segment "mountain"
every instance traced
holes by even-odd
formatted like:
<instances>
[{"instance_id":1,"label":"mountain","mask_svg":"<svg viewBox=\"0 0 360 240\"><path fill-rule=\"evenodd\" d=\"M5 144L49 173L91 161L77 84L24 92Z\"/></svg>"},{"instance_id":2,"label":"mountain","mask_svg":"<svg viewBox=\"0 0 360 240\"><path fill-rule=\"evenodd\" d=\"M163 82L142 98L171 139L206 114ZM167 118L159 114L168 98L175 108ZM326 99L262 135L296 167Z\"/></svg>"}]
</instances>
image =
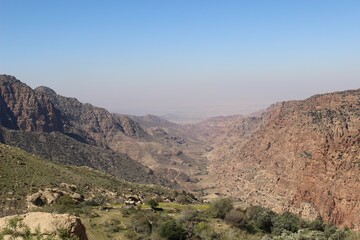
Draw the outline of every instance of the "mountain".
<instances>
[{"instance_id":1,"label":"mountain","mask_svg":"<svg viewBox=\"0 0 360 240\"><path fill-rule=\"evenodd\" d=\"M119 178L138 183L152 183L170 186L180 186L184 189L195 192L198 196L210 199L222 196L229 196L246 204L263 206L278 212L289 211L310 219L321 218L334 224L360 229L359 202L360 177L359 173L360 151L360 89L316 95L305 100L276 103L267 109L248 116L238 115L212 118L195 124L182 125L173 123L153 115L141 116L130 116L110 113L105 109L82 103L75 99L61 96L47 87L32 89L12 76L0 75L0 142L19 147L29 152L50 160L70 165L86 166L103 171Z\"/></svg>"},{"instance_id":2,"label":"mountain","mask_svg":"<svg viewBox=\"0 0 360 240\"><path fill-rule=\"evenodd\" d=\"M356 229L360 229L359 202L360 177L359 173L360 153L360 89L348 91L338 92L314 96L302 101L291 101L274 104L261 114L249 117L231 121L226 128L226 133L218 135L216 140L212 145L213 149L210 153L209 179L213 179L214 184L208 184L207 188L213 188L219 194L236 197L250 204L262 205L277 211L291 211L308 218L315 218L319 215L325 220L338 225L348 226Z\"/></svg>"},{"instance_id":3,"label":"mountain","mask_svg":"<svg viewBox=\"0 0 360 240\"><path fill-rule=\"evenodd\" d=\"M119 178L134 182L162 184L170 187L171 183L155 175L152 170L132 159L126 154L109 149L109 142L129 137L137 137L146 133L128 117L118 117L101 108L93 107L89 104L83 104L75 99L61 97L49 88L41 87L34 90L14 77L6 75L0 75L0 138L1 142L22 148L27 151L57 162L80 166L87 166L110 173Z\"/></svg>"},{"instance_id":4,"label":"mountain","mask_svg":"<svg viewBox=\"0 0 360 240\"><path fill-rule=\"evenodd\" d=\"M63 97L48 87L31 88L14 77L7 75L0 75L0 107L2 132L0 139L4 143L20 147L28 151L46 158L68 164L89 166L109 173L126 180L147 183L156 183L170 186L179 183L190 184L197 181L196 174L202 174L206 159L198 153L203 151L202 143L193 138L189 138L179 125L168 122L154 116L136 117L110 113L105 109L82 103L74 98Z\"/></svg>"}]
</instances>

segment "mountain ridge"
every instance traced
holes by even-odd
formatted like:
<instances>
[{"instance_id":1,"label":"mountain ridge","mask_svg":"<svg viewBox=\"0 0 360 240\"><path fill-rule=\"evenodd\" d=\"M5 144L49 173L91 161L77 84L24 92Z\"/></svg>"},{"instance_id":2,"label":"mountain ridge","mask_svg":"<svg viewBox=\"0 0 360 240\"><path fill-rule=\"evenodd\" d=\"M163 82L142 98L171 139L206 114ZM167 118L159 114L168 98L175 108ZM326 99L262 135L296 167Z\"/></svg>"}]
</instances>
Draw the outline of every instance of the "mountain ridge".
<instances>
[{"instance_id":1,"label":"mountain ridge","mask_svg":"<svg viewBox=\"0 0 360 240\"><path fill-rule=\"evenodd\" d=\"M246 116L238 115L212 118L196 124L183 125L172 123L153 115L143 116L131 116L110 113L105 109L82 103L74 98L67 98L46 87L39 87L33 90L13 77L1 75L0 80L8 78L19 89L17 93L1 81L0 103L1 123L0 140L63 163L72 164L82 161L82 156L88 158L87 165L112 174L120 178L126 176L123 167L134 174L126 178L132 181L169 185L174 184L191 191L202 197L210 199L220 196L228 196L251 205L260 205L278 212L289 211L310 219L319 217L337 225L360 229L360 218L356 213L360 211L359 201L360 179L358 175L360 156L360 89L351 90L315 95L303 100L284 101L273 104L265 110ZM62 150L50 152L45 146L55 146Z\"/></svg>"}]
</instances>

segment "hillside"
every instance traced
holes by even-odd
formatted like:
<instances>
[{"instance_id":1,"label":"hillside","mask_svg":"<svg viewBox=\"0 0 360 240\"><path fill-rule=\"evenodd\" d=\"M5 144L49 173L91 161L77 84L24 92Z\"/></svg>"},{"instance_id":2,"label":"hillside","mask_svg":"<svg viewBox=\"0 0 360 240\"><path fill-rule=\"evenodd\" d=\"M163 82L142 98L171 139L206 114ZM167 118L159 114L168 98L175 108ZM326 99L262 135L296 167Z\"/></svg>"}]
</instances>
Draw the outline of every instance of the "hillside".
<instances>
[{"instance_id":1,"label":"hillside","mask_svg":"<svg viewBox=\"0 0 360 240\"><path fill-rule=\"evenodd\" d=\"M76 99L61 96L51 89L46 87L39 87L34 90L14 77L7 75L0 75L0 111L1 115L0 124L3 128L0 140L4 143L20 147L48 159L74 165L84 165L105 171L123 179L146 183L150 182L171 185L170 180L173 184L182 183L186 184L197 181L196 174L202 174L206 159L202 154L204 150L202 143L196 139L187 137L186 133L177 125L155 117L137 118L124 115L113 114L104 109L80 102ZM133 178L124 178L125 172ZM144 172L149 175L144 178ZM51 147L46 146L51 143Z\"/></svg>"},{"instance_id":2,"label":"hillside","mask_svg":"<svg viewBox=\"0 0 360 240\"><path fill-rule=\"evenodd\" d=\"M234 121L228 125L227 130L213 145L214 149L209 156L211 160L209 179L217 180L207 186L221 194L236 197L246 202L267 207L277 211L284 211L288 210L313 219L320 215L325 221L358 229L360 228L359 203L360 178L358 164L360 160L360 90L354 90L314 96L303 101L292 101L275 104L259 116L252 117Z\"/></svg>"},{"instance_id":3,"label":"hillside","mask_svg":"<svg viewBox=\"0 0 360 240\"><path fill-rule=\"evenodd\" d=\"M28 212L27 196L41 192L52 192L59 188L61 192L74 192L84 195L84 199L88 201L92 199L103 199L99 204L103 203L102 201L115 203L124 201L126 195L135 196L139 196L143 199L154 197L173 197L174 191L163 187L152 185L142 185L120 180L110 175L87 167L79 167L59 164L38 157L28 153L20 149L6 145L0 144L0 161L1 165L0 172L0 200L1 216L19 213Z\"/></svg>"}]
</instances>

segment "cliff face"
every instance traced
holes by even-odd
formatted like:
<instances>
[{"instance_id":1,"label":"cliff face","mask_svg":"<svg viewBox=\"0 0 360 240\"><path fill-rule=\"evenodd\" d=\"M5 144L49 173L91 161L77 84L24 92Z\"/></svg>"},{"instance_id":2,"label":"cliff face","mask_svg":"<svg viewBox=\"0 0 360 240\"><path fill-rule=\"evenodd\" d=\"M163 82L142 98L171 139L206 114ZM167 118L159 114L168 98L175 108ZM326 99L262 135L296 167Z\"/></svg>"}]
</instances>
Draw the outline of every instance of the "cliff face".
<instances>
[{"instance_id":1,"label":"cliff face","mask_svg":"<svg viewBox=\"0 0 360 240\"><path fill-rule=\"evenodd\" d=\"M51 89L46 87L39 87L34 90L14 77L6 75L0 75L0 128L0 142L17 146L23 148L28 151L53 160L69 164L89 166L115 175L121 178L129 180L130 175L136 182L147 182L171 184L158 176L163 176L176 182L181 179L168 174L169 169L184 175L193 174L194 165L204 164L198 160L198 155L182 151L185 144L184 139L168 132L165 136L158 136L152 127L141 126L138 122L129 116L110 113L105 109L82 103L76 99L61 96ZM123 174L129 170L131 174ZM149 166L152 170L143 166ZM93 153L99 151L98 155ZM8 130L17 130L12 132Z\"/></svg>"},{"instance_id":2,"label":"cliff face","mask_svg":"<svg viewBox=\"0 0 360 240\"><path fill-rule=\"evenodd\" d=\"M38 94L26 85L17 80L13 77L4 75L0 75L0 117L1 125L14 130L39 131L47 132L56 131L62 131L62 124L59 117L59 113L50 100L46 96Z\"/></svg>"},{"instance_id":3,"label":"cliff face","mask_svg":"<svg viewBox=\"0 0 360 240\"><path fill-rule=\"evenodd\" d=\"M290 210L309 218L314 218L319 215L324 219L333 223L360 229L359 203L360 197L360 90L349 91L315 96L303 101L293 101L276 104L272 106L260 116L234 123L225 136L216 143L210 157L212 161L209 171L217 177L216 188L226 195L236 196L249 203L263 205L278 211Z\"/></svg>"},{"instance_id":4,"label":"cliff face","mask_svg":"<svg viewBox=\"0 0 360 240\"><path fill-rule=\"evenodd\" d=\"M168 186L173 184L153 174L151 169L132 159L125 153L114 151L113 146L117 144L122 145L125 139L133 139L145 135L144 131L128 117L120 117L110 113L104 109L95 107L89 104L83 104L73 98L66 98L58 95L51 89L44 87L40 87L34 90L14 77L6 75L0 75L0 142L19 147L27 151L57 162L74 165L91 167L111 174L119 178L134 182L163 184Z\"/></svg>"},{"instance_id":5,"label":"cliff face","mask_svg":"<svg viewBox=\"0 0 360 240\"><path fill-rule=\"evenodd\" d=\"M84 104L73 98L69 98L61 96L51 89L46 87L39 87L34 90L14 77L7 75L0 75L0 124L8 129L19 130L43 132L51 132L56 131L64 133L77 140L86 143L103 147L108 147L112 146L114 141L119 141L126 137L135 138L147 138L146 132L141 128L137 122L124 115L120 116L113 114L102 108L92 106L91 104Z\"/></svg>"}]
</instances>

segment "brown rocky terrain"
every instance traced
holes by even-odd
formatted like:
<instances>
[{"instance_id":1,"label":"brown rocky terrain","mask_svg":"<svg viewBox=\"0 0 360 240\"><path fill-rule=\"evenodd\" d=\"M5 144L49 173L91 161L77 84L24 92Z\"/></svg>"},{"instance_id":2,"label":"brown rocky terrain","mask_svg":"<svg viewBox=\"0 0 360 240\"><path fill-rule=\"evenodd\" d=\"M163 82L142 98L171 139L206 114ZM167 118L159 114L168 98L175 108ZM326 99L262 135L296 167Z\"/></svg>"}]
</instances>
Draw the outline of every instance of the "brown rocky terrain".
<instances>
[{"instance_id":1,"label":"brown rocky terrain","mask_svg":"<svg viewBox=\"0 0 360 240\"><path fill-rule=\"evenodd\" d=\"M170 123L155 117L150 118L138 119L124 115L113 114L102 108L95 107L90 104L83 104L76 99L61 96L51 89L46 87L39 87L34 90L12 76L0 75L1 86L0 93L0 112L2 117L0 123L3 127L0 133L0 140L4 143L14 145L46 158L68 164L89 166L112 174L125 180L148 183L157 183L169 185L162 177L175 182L193 182L198 180L193 175L201 172L206 158L199 156L198 149L202 150L201 143L195 139L188 138L179 125ZM142 165L149 166L151 170Z\"/></svg>"},{"instance_id":2,"label":"brown rocky terrain","mask_svg":"<svg viewBox=\"0 0 360 240\"><path fill-rule=\"evenodd\" d=\"M240 198L247 203L260 205L271 208L277 211L292 211L309 218L314 218L319 215L325 220L340 225L348 226L356 229L360 229L360 218L358 214L360 210L358 191L360 187L359 163L360 159L360 90L354 90L321 95L317 95L303 101L291 101L274 104L259 116L251 117L233 121L228 127L228 131L213 144L214 149L209 156L211 163L209 168L210 172L208 179L216 179L213 184L209 184L217 193Z\"/></svg>"},{"instance_id":3,"label":"brown rocky terrain","mask_svg":"<svg viewBox=\"0 0 360 240\"><path fill-rule=\"evenodd\" d=\"M248 116L217 117L192 125L179 125L151 115L140 117L115 114L88 104L84 104L73 98L67 98L59 95L49 88L41 87L33 90L13 77L0 75L0 104L0 141L26 150L52 160L73 165L84 165L104 171L123 179L138 182L170 185L164 178L180 184L183 188L197 192L208 197L230 196L249 204L261 205L277 211L291 211L308 218L314 218L321 216L324 220L340 225L360 229L359 204L359 191L360 133L360 90L356 90L317 95L302 101L291 101L278 103L261 112Z\"/></svg>"}]
</instances>

